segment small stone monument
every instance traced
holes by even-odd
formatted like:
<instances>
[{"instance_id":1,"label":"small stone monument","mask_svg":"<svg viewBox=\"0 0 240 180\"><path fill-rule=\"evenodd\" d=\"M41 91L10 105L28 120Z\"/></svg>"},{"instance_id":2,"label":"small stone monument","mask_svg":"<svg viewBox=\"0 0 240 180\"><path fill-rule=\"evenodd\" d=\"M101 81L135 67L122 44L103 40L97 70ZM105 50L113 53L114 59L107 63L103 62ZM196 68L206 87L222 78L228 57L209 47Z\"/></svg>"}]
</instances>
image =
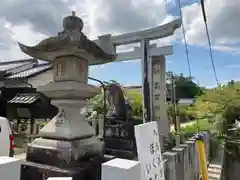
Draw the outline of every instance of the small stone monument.
<instances>
[{"instance_id":1,"label":"small stone monument","mask_svg":"<svg viewBox=\"0 0 240 180\"><path fill-rule=\"evenodd\" d=\"M100 89L92 85L87 84L88 78L88 71L90 61L94 60L111 61L115 59L117 55L112 55L104 52L98 45L88 39L82 32L83 27L83 23L80 18L75 16L75 12L73 12L72 16L65 17L63 20L63 26L64 30L54 37L47 38L34 47L29 47L19 43L21 50L25 53L35 58L46 60L53 63L53 76L54 82L38 87L38 91L52 99L51 103L56 106L59 110L58 114L44 127L40 130L39 134L40 138L35 139L28 147L27 156L27 160L33 162L45 164L62 168L67 168L82 165L82 162L89 162L91 158L102 156L104 143L96 137L93 129L80 113L80 108L84 107L86 103L86 100L100 93Z\"/></svg>"},{"instance_id":2,"label":"small stone monument","mask_svg":"<svg viewBox=\"0 0 240 180\"><path fill-rule=\"evenodd\" d=\"M106 116L105 121L104 137L105 147L105 153L111 155L121 158L130 159L134 159L137 157L137 153L135 140L134 133L134 126L136 121L133 118L132 114L132 110L130 104L126 102L123 91L118 83L114 83L106 86L105 88L107 96L108 104L109 102L110 107Z\"/></svg>"}]
</instances>

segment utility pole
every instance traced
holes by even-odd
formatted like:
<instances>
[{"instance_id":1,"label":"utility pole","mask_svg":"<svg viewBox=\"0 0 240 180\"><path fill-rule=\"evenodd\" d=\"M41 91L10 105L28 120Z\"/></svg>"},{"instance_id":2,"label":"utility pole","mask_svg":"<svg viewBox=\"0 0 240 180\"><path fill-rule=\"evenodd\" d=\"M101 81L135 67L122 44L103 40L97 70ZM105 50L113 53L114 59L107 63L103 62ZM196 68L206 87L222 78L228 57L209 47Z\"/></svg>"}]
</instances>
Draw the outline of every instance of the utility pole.
<instances>
[{"instance_id":1,"label":"utility pole","mask_svg":"<svg viewBox=\"0 0 240 180\"><path fill-rule=\"evenodd\" d=\"M146 40L144 40L142 41L143 45L143 51L144 56L143 58L144 74L143 91L144 108L143 109L143 118L144 122L150 122L151 120L150 103L150 89L149 80L148 61L149 57L148 52L148 48L149 42Z\"/></svg>"},{"instance_id":2,"label":"utility pole","mask_svg":"<svg viewBox=\"0 0 240 180\"><path fill-rule=\"evenodd\" d=\"M174 124L174 128L177 133L177 127L176 112L176 105L175 107L176 102L175 83L173 74L172 71L170 75L171 79L171 95L172 111L172 119Z\"/></svg>"},{"instance_id":3,"label":"utility pole","mask_svg":"<svg viewBox=\"0 0 240 180\"><path fill-rule=\"evenodd\" d=\"M176 137L176 147L179 147L180 145L180 124L179 119L177 115L176 95L176 91L175 87L176 87L173 73L171 71L171 94L172 110L172 118L174 123L174 127L177 134Z\"/></svg>"}]
</instances>

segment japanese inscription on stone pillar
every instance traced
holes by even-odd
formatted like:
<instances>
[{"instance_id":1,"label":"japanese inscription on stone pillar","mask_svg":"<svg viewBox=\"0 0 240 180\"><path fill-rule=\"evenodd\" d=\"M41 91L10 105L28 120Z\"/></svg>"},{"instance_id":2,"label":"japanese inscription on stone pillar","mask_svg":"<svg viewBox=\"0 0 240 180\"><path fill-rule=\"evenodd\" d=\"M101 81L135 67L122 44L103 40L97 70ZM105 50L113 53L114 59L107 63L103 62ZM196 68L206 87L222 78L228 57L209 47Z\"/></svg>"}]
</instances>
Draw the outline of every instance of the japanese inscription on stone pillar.
<instances>
[{"instance_id":1,"label":"japanese inscription on stone pillar","mask_svg":"<svg viewBox=\"0 0 240 180\"><path fill-rule=\"evenodd\" d=\"M165 74L164 62L160 60L158 55L158 57L152 57L152 81L153 85L152 92L153 96L152 98L153 108L152 113L153 111L153 120L160 121L161 119L161 107L164 102L162 101L165 95L163 87L162 79L165 78L164 72Z\"/></svg>"},{"instance_id":2,"label":"japanese inscription on stone pillar","mask_svg":"<svg viewBox=\"0 0 240 180\"><path fill-rule=\"evenodd\" d=\"M152 93L152 98L151 96L152 102L152 117L153 121L159 121L159 132L164 135L167 136L170 131L170 126L168 120L167 114L166 95L166 89L165 70L165 57L163 56L152 56L151 59L151 75L152 89L151 87Z\"/></svg>"},{"instance_id":3,"label":"japanese inscription on stone pillar","mask_svg":"<svg viewBox=\"0 0 240 180\"><path fill-rule=\"evenodd\" d=\"M151 180L165 180L163 164L161 150L161 146L159 140L159 136L158 132L157 123L155 122L148 122L150 123L146 123L136 126L135 127L135 135L137 147L139 162L140 160L142 175L145 177L142 179Z\"/></svg>"}]
</instances>

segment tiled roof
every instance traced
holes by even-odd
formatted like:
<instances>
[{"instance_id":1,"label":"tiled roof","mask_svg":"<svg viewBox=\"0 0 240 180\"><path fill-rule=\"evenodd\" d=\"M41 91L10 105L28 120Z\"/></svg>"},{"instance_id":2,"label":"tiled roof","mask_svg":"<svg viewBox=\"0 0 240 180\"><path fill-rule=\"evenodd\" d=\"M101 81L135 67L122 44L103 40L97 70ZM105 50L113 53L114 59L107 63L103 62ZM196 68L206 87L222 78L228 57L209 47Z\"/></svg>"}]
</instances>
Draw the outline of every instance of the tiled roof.
<instances>
[{"instance_id":1,"label":"tiled roof","mask_svg":"<svg viewBox=\"0 0 240 180\"><path fill-rule=\"evenodd\" d=\"M29 62L27 63L32 62L38 62L38 60L36 59L30 58L32 59L25 59L10 61L1 61L0 59L0 66L6 64L11 64L22 63Z\"/></svg>"},{"instance_id":2,"label":"tiled roof","mask_svg":"<svg viewBox=\"0 0 240 180\"><path fill-rule=\"evenodd\" d=\"M19 69L23 70L26 67L31 68L29 67L35 65L33 64L38 64L38 63L37 59L23 59L23 60L7 61L0 61L0 71L7 73L5 74L11 73L16 70ZM31 66L28 66L29 65Z\"/></svg>"},{"instance_id":3,"label":"tiled roof","mask_svg":"<svg viewBox=\"0 0 240 180\"><path fill-rule=\"evenodd\" d=\"M29 64L29 62L19 62L15 63L3 64L0 64L0 71L6 71L10 69L17 68L17 67Z\"/></svg>"},{"instance_id":4,"label":"tiled roof","mask_svg":"<svg viewBox=\"0 0 240 180\"><path fill-rule=\"evenodd\" d=\"M40 96L36 93L26 94L20 94L18 93L14 98L9 101L8 102L8 103L21 104L31 104L35 102L39 97Z\"/></svg>"},{"instance_id":5,"label":"tiled roof","mask_svg":"<svg viewBox=\"0 0 240 180\"><path fill-rule=\"evenodd\" d=\"M44 72L52 68L52 64L48 63L44 63L46 64L37 65L34 67L30 69L25 70L11 75L4 78L9 79L17 79L28 78L28 77L36 75L42 72Z\"/></svg>"}]
</instances>

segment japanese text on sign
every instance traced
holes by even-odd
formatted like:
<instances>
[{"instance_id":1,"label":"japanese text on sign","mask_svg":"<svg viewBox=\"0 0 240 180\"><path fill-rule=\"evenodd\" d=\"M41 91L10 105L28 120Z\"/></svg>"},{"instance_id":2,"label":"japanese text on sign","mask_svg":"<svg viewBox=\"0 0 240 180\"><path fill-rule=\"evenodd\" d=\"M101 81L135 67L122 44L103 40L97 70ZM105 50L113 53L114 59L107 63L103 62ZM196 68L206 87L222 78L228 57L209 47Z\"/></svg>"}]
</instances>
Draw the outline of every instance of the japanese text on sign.
<instances>
[{"instance_id":1,"label":"japanese text on sign","mask_svg":"<svg viewBox=\"0 0 240 180\"><path fill-rule=\"evenodd\" d=\"M163 65L159 59L153 59L152 64L152 70L153 68L152 77L152 85L153 83L152 94L153 94L152 99L153 108L152 110L153 116L153 120L160 121L161 119L161 114L162 113L161 106L162 102L163 104L163 99L165 95L163 87L161 87L161 83L163 78L162 72L163 73L164 69Z\"/></svg>"},{"instance_id":2,"label":"japanese text on sign","mask_svg":"<svg viewBox=\"0 0 240 180\"><path fill-rule=\"evenodd\" d=\"M159 136L157 128L157 124L154 120L154 122L147 123L136 126L135 127L135 135L137 147L138 154L138 158L140 162L141 166L141 170L142 170L146 180L165 180L164 173L162 158L160 142L159 141Z\"/></svg>"}]
</instances>

